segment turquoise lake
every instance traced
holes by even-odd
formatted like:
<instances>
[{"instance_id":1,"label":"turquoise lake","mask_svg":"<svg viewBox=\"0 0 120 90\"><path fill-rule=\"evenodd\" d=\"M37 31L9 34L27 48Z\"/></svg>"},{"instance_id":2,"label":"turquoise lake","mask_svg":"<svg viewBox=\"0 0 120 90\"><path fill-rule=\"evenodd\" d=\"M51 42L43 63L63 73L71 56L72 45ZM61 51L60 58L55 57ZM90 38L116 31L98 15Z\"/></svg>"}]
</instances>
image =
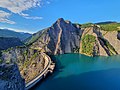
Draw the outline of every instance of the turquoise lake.
<instances>
[{"instance_id":1,"label":"turquoise lake","mask_svg":"<svg viewBox=\"0 0 120 90\"><path fill-rule=\"evenodd\" d=\"M53 74L51 75L41 83L38 83L34 88L33 86L32 90L120 90L120 55L116 56L105 57L99 56L101 57L89 57L84 55L78 54L63 54L65 55L61 55L55 56L54 62L55 60L56 64L56 68Z\"/></svg>"}]
</instances>

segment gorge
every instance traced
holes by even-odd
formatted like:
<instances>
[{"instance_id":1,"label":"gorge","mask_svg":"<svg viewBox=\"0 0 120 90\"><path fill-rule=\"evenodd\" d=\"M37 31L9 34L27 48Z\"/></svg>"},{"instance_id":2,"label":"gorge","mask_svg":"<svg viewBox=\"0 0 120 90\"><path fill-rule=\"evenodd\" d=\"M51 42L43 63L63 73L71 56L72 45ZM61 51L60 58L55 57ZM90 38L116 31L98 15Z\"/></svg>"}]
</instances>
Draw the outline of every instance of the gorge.
<instances>
[{"instance_id":1,"label":"gorge","mask_svg":"<svg viewBox=\"0 0 120 90\"><path fill-rule=\"evenodd\" d=\"M110 72L118 73L119 74L118 72L120 68L119 59L120 49L119 44L120 46L120 31L119 29L120 23L115 22L111 23L101 23L95 24L91 23L83 24L73 23L67 20L62 19L64 18L59 18L52 26L42 30L34 34L25 40L24 45L20 46L12 47L6 50L1 51L0 63L6 63L8 64L15 63L18 65L21 75L25 80L26 84L27 83L34 79L44 69L46 59L44 58L45 56L49 57L50 56L53 61L56 62L56 70L54 74L47 80L41 85L34 88L34 89L39 90L39 89L48 90L55 90L59 87L60 87L60 89L67 90L73 90L73 86L77 88L75 90L83 89L87 89L87 87L85 88L86 83L86 79L84 83L82 84L82 81L80 81L83 76L80 75L84 74L89 81L88 77L86 73L90 72L95 73L96 76L100 73L96 71L100 71L103 72L99 74L104 76ZM69 82L73 82L71 87L63 85L62 87L57 85L67 83ZM116 88L120 88L119 86L117 86L119 82L112 81L116 84ZM93 80L94 82L90 81L94 84L98 81ZM58 86L58 87L53 87L55 81L55 85ZM88 88L92 87L87 84ZM119 77L118 76L115 80L119 79ZM108 71L112 69L116 69L111 71ZM109 70L107 71L102 71L100 70ZM60 78L64 79L60 81L59 78L62 79ZM109 88L104 86L103 86L103 88ZM107 81L109 79L105 79L107 83ZM77 84L75 83L80 83L81 85ZM99 83L104 82L103 80ZM104 57L106 56L111 56L109 57ZM49 85L48 87L49 83L51 83L50 86ZM60 55L63 54L65 55ZM92 75L94 74L89 74ZM89 76L92 77L94 76ZM75 77L77 78L72 78ZM76 80L78 79L79 81ZM104 84L99 84L102 85Z\"/></svg>"}]
</instances>

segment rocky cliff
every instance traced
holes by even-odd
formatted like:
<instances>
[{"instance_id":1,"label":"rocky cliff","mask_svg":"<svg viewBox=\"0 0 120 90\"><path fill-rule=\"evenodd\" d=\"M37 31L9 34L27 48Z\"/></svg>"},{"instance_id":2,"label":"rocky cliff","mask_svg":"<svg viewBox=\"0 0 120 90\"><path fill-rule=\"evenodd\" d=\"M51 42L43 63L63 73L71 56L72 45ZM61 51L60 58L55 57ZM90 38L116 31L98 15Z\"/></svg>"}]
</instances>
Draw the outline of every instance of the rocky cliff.
<instances>
[{"instance_id":1,"label":"rocky cliff","mask_svg":"<svg viewBox=\"0 0 120 90\"><path fill-rule=\"evenodd\" d=\"M82 37L84 38L81 39L82 43L81 41L82 47L81 45L80 53L81 53L91 56L100 56L98 55L103 56L108 56L113 55L120 54L119 51L119 49L116 49L120 46L118 45L120 42L117 38L117 31L114 32L116 33L110 32L102 31L99 26L95 25L92 26L84 29ZM113 37L113 39L111 43L110 37ZM116 44L112 44L112 42L115 43L116 41ZM85 39L82 39L85 38L86 36L86 41ZM88 35L90 36L87 37L87 35ZM92 40L94 41L91 41ZM87 43L84 43L85 42Z\"/></svg>"},{"instance_id":2,"label":"rocky cliff","mask_svg":"<svg viewBox=\"0 0 120 90\"><path fill-rule=\"evenodd\" d=\"M21 76L18 69L17 65L13 64L8 64L10 65L5 64L1 64L0 67L0 90L25 90L25 84L24 80Z\"/></svg>"},{"instance_id":3,"label":"rocky cliff","mask_svg":"<svg viewBox=\"0 0 120 90\"><path fill-rule=\"evenodd\" d=\"M71 53L79 53L84 54L90 56L100 56L98 55L104 56L108 56L113 55L120 54L120 47L119 49L120 41L120 33L116 30L112 31L108 31L102 30L101 26L96 24L88 24L84 25L78 24L74 24L69 21L66 21L62 18L60 18L50 27L41 31L40 31L32 36L26 43L28 46L29 44L31 48L35 48L40 50L42 52L46 52L46 53L54 55L58 54ZM112 28L112 22L110 27L110 24L108 28L109 30L109 27ZM109 24L108 22L107 24Z\"/></svg>"},{"instance_id":4,"label":"rocky cliff","mask_svg":"<svg viewBox=\"0 0 120 90\"><path fill-rule=\"evenodd\" d=\"M44 30L37 33L32 37L30 39L27 43L27 44L31 44L30 46L33 48L36 48L42 51L43 52L45 52L53 55L67 53L75 52L79 52L78 49L79 51L79 46L82 33L82 30L81 30L79 25L72 24L70 21L63 21L65 20L61 18L59 19L50 27ZM37 38L35 41L34 38L37 37ZM32 45L30 42L33 42ZM39 37L36 36L40 35L39 36Z\"/></svg>"},{"instance_id":5,"label":"rocky cliff","mask_svg":"<svg viewBox=\"0 0 120 90\"><path fill-rule=\"evenodd\" d=\"M44 69L45 63L45 58L44 58L46 54L41 53L39 50L34 49L27 47L18 47L5 51L3 51L1 57L2 63L9 63L7 64L12 63L17 63L18 66L21 74L23 78L25 78L26 83L33 79L35 77Z\"/></svg>"}]
</instances>

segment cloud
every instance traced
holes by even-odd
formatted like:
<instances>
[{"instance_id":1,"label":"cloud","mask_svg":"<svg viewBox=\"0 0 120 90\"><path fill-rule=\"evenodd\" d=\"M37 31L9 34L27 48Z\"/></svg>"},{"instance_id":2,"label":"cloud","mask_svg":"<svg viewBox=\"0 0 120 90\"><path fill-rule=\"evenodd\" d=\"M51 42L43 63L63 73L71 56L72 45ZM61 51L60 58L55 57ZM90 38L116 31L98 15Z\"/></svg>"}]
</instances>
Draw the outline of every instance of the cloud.
<instances>
[{"instance_id":1,"label":"cloud","mask_svg":"<svg viewBox=\"0 0 120 90\"><path fill-rule=\"evenodd\" d=\"M29 14L20 13L19 15L20 15L27 19L40 20L44 18L42 17L38 17L36 16L32 17L34 16L29 16Z\"/></svg>"},{"instance_id":2,"label":"cloud","mask_svg":"<svg viewBox=\"0 0 120 90\"><path fill-rule=\"evenodd\" d=\"M35 15L35 17L28 15L30 14L23 13L23 12L32 8L39 7L41 7L43 0L0 0L0 7L8 10L12 13L17 14L27 19L31 19L35 20L38 19L42 19L42 17L36 17ZM2 15L0 17L0 22L4 22L12 24L15 24L15 22L8 19L9 16L10 18L11 14L4 11L0 13L2 13Z\"/></svg>"},{"instance_id":3,"label":"cloud","mask_svg":"<svg viewBox=\"0 0 120 90\"><path fill-rule=\"evenodd\" d=\"M40 6L40 4L41 0L1 0L0 3L0 7L5 8L12 12L16 14L20 14L24 11L34 7Z\"/></svg>"},{"instance_id":4,"label":"cloud","mask_svg":"<svg viewBox=\"0 0 120 90\"><path fill-rule=\"evenodd\" d=\"M2 10L0 10L0 22L4 23L15 24L15 22L10 20L9 21L9 17L11 16L11 14L6 12Z\"/></svg>"},{"instance_id":5,"label":"cloud","mask_svg":"<svg viewBox=\"0 0 120 90\"><path fill-rule=\"evenodd\" d=\"M24 17L27 19L39 20L43 19L43 17Z\"/></svg>"}]
</instances>

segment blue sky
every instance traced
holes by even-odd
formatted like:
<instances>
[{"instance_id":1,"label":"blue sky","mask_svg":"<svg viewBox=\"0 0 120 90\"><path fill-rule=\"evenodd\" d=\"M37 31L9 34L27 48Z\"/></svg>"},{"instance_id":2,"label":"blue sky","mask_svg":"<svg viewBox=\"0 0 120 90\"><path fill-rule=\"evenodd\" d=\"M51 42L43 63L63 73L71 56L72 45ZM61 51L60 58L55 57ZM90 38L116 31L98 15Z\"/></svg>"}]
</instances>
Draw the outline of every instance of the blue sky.
<instances>
[{"instance_id":1,"label":"blue sky","mask_svg":"<svg viewBox=\"0 0 120 90\"><path fill-rule=\"evenodd\" d=\"M110 21L120 21L120 11L119 13L120 5L120 0L26 0L28 2L25 2L25 0L13 0L14 1L7 0L3 0L1 1L0 2L0 28L7 28L12 29L18 31L32 32L33 33L38 31L44 28L51 26L57 19L62 17L63 18L66 20L71 20L69 21L80 23L93 22L93 23L97 22Z\"/></svg>"}]
</instances>

